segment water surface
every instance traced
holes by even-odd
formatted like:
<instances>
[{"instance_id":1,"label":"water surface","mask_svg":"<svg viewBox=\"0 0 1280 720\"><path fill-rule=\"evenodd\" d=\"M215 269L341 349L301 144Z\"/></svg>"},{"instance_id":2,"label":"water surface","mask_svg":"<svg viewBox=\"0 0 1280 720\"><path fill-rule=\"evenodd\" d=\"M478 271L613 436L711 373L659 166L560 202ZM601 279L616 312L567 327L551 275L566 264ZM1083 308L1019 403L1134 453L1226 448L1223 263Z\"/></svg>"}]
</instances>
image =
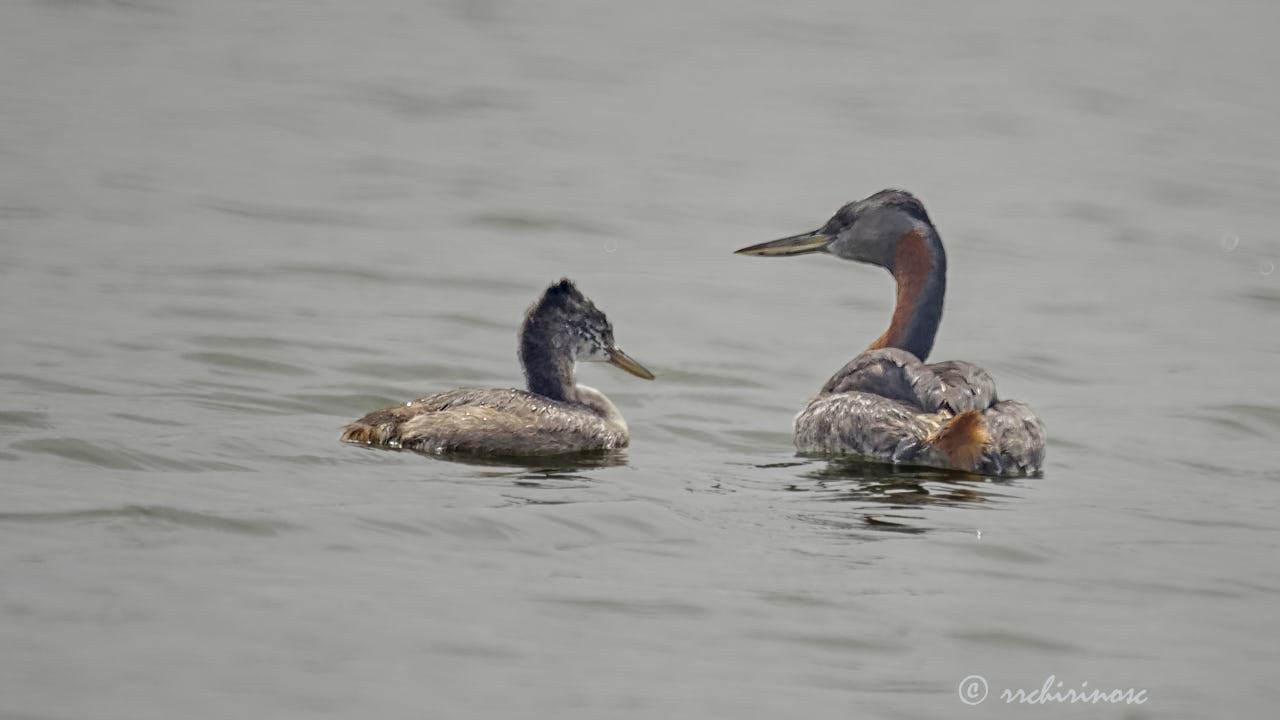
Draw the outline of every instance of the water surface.
<instances>
[{"instance_id":1,"label":"water surface","mask_svg":"<svg viewBox=\"0 0 1280 720\"><path fill-rule=\"evenodd\" d=\"M867 6L812 0L797 3L377 2L354 5L16 0L0 12L0 662L0 716L20 718L325 717L955 717L961 715L1158 718L1266 715L1275 705L1278 503L1280 255L1274 206L1280 193L1274 4L1113 3ZM893 292L885 272L820 256L774 261L731 256L733 248L814 228L842 203L892 185L922 197L950 250L950 295L934 357L973 360L1043 416L1051 437L1044 477L993 483L794 457L790 419L826 378L885 328ZM518 467L458 463L339 445L339 427L369 410L452 387L519 384L514 333L526 305L560 276L571 276L612 318L622 347L660 376L652 384L594 365L579 375L611 397L632 425L633 447L612 462ZM1068 687L1145 688L1145 705L1004 707L1002 688L1039 688L1051 674ZM992 692L979 711L960 702L959 683L981 674Z\"/></svg>"}]
</instances>

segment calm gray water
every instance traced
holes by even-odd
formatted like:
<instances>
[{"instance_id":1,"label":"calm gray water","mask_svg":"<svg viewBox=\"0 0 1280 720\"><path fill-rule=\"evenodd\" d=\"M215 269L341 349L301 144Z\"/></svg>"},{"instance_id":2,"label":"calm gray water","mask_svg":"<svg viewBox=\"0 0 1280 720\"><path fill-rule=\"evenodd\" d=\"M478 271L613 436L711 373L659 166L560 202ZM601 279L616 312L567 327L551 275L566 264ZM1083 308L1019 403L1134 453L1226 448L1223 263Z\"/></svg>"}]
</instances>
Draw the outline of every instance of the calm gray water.
<instances>
[{"instance_id":1,"label":"calm gray water","mask_svg":"<svg viewBox=\"0 0 1280 720\"><path fill-rule=\"evenodd\" d=\"M197 2L193 0L13 0L0 9L0 715L6 718L445 717L636 718L1263 717L1275 714L1280 486L1280 315L1278 5L1271 2L891 3L795 2ZM842 203L893 185L923 198L950 249L950 296L934 358L976 361L1044 417L1052 439L1044 477L999 483L880 473L793 456L790 419L828 376L885 328L894 290L885 272L821 256L775 261L731 256L733 248L817 227ZM454 387L519 384L514 335L525 306L558 277L570 276L612 317L621 346L660 376L651 384L597 365L579 375L611 396L633 427L633 447L611 467L477 466L338 444L340 426L372 409ZM1051 676L1065 688L1143 689L1146 704L1006 706L1001 690L1041 688ZM979 709L961 702L959 684L980 674L991 692Z\"/></svg>"}]
</instances>

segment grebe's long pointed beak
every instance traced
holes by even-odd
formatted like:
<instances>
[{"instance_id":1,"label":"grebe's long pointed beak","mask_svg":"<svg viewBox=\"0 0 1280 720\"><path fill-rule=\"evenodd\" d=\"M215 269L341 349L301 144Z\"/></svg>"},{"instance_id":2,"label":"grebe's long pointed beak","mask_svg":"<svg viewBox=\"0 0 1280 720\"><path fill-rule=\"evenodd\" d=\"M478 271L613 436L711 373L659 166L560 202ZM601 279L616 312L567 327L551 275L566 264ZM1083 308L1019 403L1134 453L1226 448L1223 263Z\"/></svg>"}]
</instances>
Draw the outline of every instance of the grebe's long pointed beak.
<instances>
[{"instance_id":1,"label":"grebe's long pointed beak","mask_svg":"<svg viewBox=\"0 0 1280 720\"><path fill-rule=\"evenodd\" d=\"M819 230L754 245L737 250L734 254L758 256L790 256L824 251L833 238Z\"/></svg>"},{"instance_id":2,"label":"grebe's long pointed beak","mask_svg":"<svg viewBox=\"0 0 1280 720\"><path fill-rule=\"evenodd\" d=\"M615 346L607 351L609 363L631 374L643 379L652 380L656 377L647 369Z\"/></svg>"}]
</instances>

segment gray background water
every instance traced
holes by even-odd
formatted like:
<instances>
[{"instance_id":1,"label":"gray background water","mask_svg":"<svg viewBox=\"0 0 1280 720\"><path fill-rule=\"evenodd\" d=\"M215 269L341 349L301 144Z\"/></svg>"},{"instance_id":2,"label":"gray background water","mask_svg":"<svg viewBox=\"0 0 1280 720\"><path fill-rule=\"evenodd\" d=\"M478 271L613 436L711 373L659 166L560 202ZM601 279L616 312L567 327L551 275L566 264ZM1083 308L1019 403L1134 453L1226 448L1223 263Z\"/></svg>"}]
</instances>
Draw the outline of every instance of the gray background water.
<instances>
[{"instance_id":1,"label":"gray background water","mask_svg":"<svg viewBox=\"0 0 1280 720\"><path fill-rule=\"evenodd\" d=\"M1242 717L1275 713L1277 661L1280 289L1277 3L896 3L790 2L259 2L8 0L0 12L0 716L16 718L427 717ZM892 185L923 197L950 248L950 297L934 357L974 360L1044 417L1052 439L1044 478L997 483L880 476L792 456L789 421L822 381L885 328L893 292L885 272L823 257L771 261L731 256L734 248L815 227L842 203ZM634 430L625 465L562 470L467 465L338 444L342 423L384 405L463 385L518 385L514 334L523 310L548 283L567 274L610 314L622 346L660 376L651 384L596 365L579 374L614 399ZM1051 674L1067 687L1146 689L1144 706L1003 706L1002 688L1040 688ZM956 686L971 673L986 677L992 695L975 711L961 703Z\"/></svg>"}]
</instances>

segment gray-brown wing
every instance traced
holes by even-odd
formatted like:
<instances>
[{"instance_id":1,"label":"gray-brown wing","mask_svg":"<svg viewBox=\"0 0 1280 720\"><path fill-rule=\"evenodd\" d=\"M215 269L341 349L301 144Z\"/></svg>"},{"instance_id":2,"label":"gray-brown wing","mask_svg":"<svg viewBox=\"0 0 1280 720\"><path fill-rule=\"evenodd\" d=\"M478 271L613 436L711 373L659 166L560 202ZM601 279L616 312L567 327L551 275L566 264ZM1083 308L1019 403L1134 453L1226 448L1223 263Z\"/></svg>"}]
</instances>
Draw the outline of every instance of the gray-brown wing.
<instances>
[{"instance_id":1,"label":"gray-brown wing","mask_svg":"<svg viewBox=\"0 0 1280 720\"><path fill-rule=\"evenodd\" d=\"M995 404L998 398L994 379L983 369L971 363L960 361L945 361L924 366L937 378L938 383L928 388L929 396L921 398L922 405L931 411L948 410L956 414L969 410L985 410Z\"/></svg>"},{"instance_id":2,"label":"gray-brown wing","mask_svg":"<svg viewBox=\"0 0 1280 720\"><path fill-rule=\"evenodd\" d=\"M795 443L799 452L848 453L891 461L902 461L904 452L915 453L940 426L939 416L919 413L918 408L877 394L856 391L834 394L821 394L814 398L795 419Z\"/></svg>"},{"instance_id":3,"label":"gray-brown wing","mask_svg":"<svg viewBox=\"0 0 1280 720\"><path fill-rule=\"evenodd\" d=\"M432 452L475 452L503 455L511 455L621 448L628 445L628 433L609 426L600 418L580 408L567 409L556 403L548 406L545 402L538 406L518 410L512 407L498 408L480 404L463 405L417 415L403 423L398 430L398 442L401 447Z\"/></svg>"},{"instance_id":4,"label":"gray-brown wing","mask_svg":"<svg viewBox=\"0 0 1280 720\"><path fill-rule=\"evenodd\" d=\"M465 388L444 392L418 399L410 403L406 407L429 411L437 411L466 406L481 406L493 408L520 408L549 402L546 398L524 390L512 388L498 389Z\"/></svg>"},{"instance_id":5,"label":"gray-brown wing","mask_svg":"<svg viewBox=\"0 0 1280 720\"><path fill-rule=\"evenodd\" d=\"M995 382L987 372L969 362L951 361L925 365L909 352L895 348L883 348L865 352L856 357L830 378L819 394L837 394L849 392L865 392L914 406L918 412L934 413L946 410L956 414L968 410L985 410L996 401Z\"/></svg>"},{"instance_id":6,"label":"gray-brown wing","mask_svg":"<svg viewBox=\"0 0 1280 720\"><path fill-rule=\"evenodd\" d=\"M1015 400L1005 400L996 403L982 414L991 438L986 456L987 466L983 472L998 475L1014 475L1032 473L1040 470L1044 461L1046 433L1042 422L1029 407Z\"/></svg>"},{"instance_id":7,"label":"gray-brown wing","mask_svg":"<svg viewBox=\"0 0 1280 720\"><path fill-rule=\"evenodd\" d=\"M345 441L362 442L369 444L387 444L386 440L377 440L367 432L357 432L363 426L372 430L376 428L391 428L425 412L436 412L452 407L476 404L494 407L503 407L526 403L532 395L525 391L514 389L491 389L465 388L428 396L403 404L374 411L347 426L342 437Z\"/></svg>"},{"instance_id":8,"label":"gray-brown wing","mask_svg":"<svg viewBox=\"0 0 1280 720\"><path fill-rule=\"evenodd\" d=\"M861 353L832 376L820 391L819 395L834 395L855 392L877 396L915 407L917 412L928 409L920 402L941 392L939 379L911 353L897 348L882 348Z\"/></svg>"},{"instance_id":9,"label":"gray-brown wing","mask_svg":"<svg viewBox=\"0 0 1280 720\"><path fill-rule=\"evenodd\" d=\"M626 447L629 438L625 428L613 427L585 408L559 402L519 389L463 389L442 393L374 412L347 426L341 437L343 441L432 452L483 452L493 454L522 454Z\"/></svg>"}]
</instances>

